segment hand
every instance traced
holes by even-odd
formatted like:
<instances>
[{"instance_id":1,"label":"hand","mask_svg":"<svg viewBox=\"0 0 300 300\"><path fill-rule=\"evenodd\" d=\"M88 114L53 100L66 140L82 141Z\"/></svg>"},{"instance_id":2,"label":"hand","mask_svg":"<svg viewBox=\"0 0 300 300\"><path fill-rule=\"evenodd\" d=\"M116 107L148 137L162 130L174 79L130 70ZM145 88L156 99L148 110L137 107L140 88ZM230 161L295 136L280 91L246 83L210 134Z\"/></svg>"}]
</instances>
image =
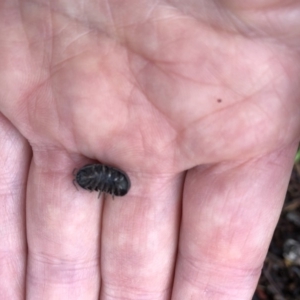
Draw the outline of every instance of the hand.
<instances>
[{"instance_id":1,"label":"hand","mask_svg":"<svg viewBox=\"0 0 300 300\"><path fill-rule=\"evenodd\" d=\"M1 0L0 5L0 125L1 149L0 189L1 299L44 299L124 299L176 299L250 299L254 291L268 246L280 212L299 139L300 125L299 111L300 43L298 25L300 4L294 0L284 5L275 0L255 1L129 1L19 1ZM131 177L131 191L123 198L102 197L74 187L72 171L94 160L121 168Z\"/></svg>"}]
</instances>

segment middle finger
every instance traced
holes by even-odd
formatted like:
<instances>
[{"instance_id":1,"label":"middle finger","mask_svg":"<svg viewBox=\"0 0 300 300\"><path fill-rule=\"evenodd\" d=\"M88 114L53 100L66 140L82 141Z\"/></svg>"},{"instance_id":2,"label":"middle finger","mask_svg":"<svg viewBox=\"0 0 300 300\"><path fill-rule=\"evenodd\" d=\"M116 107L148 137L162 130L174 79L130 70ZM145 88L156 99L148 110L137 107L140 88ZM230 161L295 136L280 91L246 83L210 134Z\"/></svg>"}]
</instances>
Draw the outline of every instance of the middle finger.
<instances>
[{"instance_id":1,"label":"middle finger","mask_svg":"<svg viewBox=\"0 0 300 300\"><path fill-rule=\"evenodd\" d=\"M170 295L173 277L174 263L177 250L178 229L180 220L180 212L183 175L170 175L158 176L143 174L132 176L132 189L124 198L109 199L105 202L103 214L101 252L102 280L101 299L150 299L169 299Z\"/></svg>"}]
</instances>

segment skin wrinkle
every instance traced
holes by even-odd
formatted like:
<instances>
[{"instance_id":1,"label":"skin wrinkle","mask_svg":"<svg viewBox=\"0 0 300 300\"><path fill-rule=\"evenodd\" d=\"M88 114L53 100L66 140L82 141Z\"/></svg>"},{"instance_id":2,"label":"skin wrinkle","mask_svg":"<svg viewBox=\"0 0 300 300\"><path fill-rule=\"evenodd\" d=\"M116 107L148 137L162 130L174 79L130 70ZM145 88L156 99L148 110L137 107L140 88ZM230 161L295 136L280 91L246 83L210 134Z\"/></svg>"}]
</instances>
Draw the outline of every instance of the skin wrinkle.
<instances>
[{"instance_id":1,"label":"skin wrinkle","mask_svg":"<svg viewBox=\"0 0 300 300\"><path fill-rule=\"evenodd\" d=\"M53 45L52 41L53 41L50 31L52 34L53 28L51 16L53 14L49 13L49 17L47 14L47 28L43 28L43 40L46 41L50 42L50 45L46 44L44 48L44 51L42 51L42 60L41 62L42 66L46 66L49 67L51 63L51 59L53 51ZM27 31L25 25L24 26L24 30L27 34L28 44L28 48L34 49L41 44L41 40L38 40L34 42L30 42L29 35L28 31L32 28L31 24L27 27ZM50 69L48 68L42 68L35 71L39 72L36 76L36 82L39 82L44 77L42 72L46 69ZM33 57L32 57L33 62L37 58ZM46 57L50 57L49 61ZM48 72L47 77L49 77L50 76ZM24 24L26 23L23 21L23 25ZM22 19L25 20L24 18Z\"/></svg>"},{"instance_id":2,"label":"skin wrinkle","mask_svg":"<svg viewBox=\"0 0 300 300\"><path fill-rule=\"evenodd\" d=\"M51 77L56 74L56 72L57 72L61 70L62 67L68 63L72 62L74 59L75 63L77 59L78 61L80 57L83 57L91 51L89 49L85 49L73 55L68 55L68 58L64 58L63 60L58 62L54 65L51 65ZM68 47L73 43L75 43L75 40L73 40L65 47L61 54L65 54L65 51L66 53ZM90 31L85 33L80 37L84 36L88 36L89 34L93 35L91 34L94 32ZM53 69L58 69L56 70L55 71L55 73L53 73ZM77 40L79 40L78 38Z\"/></svg>"},{"instance_id":3,"label":"skin wrinkle","mask_svg":"<svg viewBox=\"0 0 300 300\"><path fill-rule=\"evenodd\" d=\"M179 131L179 135L185 134L184 133L185 131L193 127L192 124L195 124L202 121L206 116L202 116L201 119L199 119L192 121ZM228 105L225 107L219 107L219 109L214 111L217 113L219 111L225 110L226 109L230 109L231 107L231 105L235 105L240 103L238 102L236 103L234 103L228 106ZM183 76L180 76L182 79L186 79L190 81L190 78L187 78L182 75ZM172 71L172 74L178 76L180 75L179 74ZM219 86L216 84L211 84L211 86ZM195 81L193 81L194 83L199 84L199 82ZM163 73L163 69L158 67ZM152 103L154 103L153 100Z\"/></svg>"},{"instance_id":4,"label":"skin wrinkle","mask_svg":"<svg viewBox=\"0 0 300 300\"><path fill-rule=\"evenodd\" d=\"M19 23L23 24L22 32L23 32L26 38L27 43L28 47L30 44L29 40L30 40L27 32L24 26L25 22L24 21L25 19L23 13L22 15L22 10L19 10L20 14L19 17L20 15L20 20L21 22ZM17 1L20 3L23 1L19 0Z\"/></svg>"},{"instance_id":5,"label":"skin wrinkle","mask_svg":"<svg viewBox=\"0 0 300 300\"><path fill-rule=\"evenodd\" d=\"M267 109L263 109L263 107L256 102L253 102L253 105L257 105L255 106L265 115L265 119L268 120L272 125L272 119L273 119L270 113ZM280 140L285 138L285 132L282 131L282 134L280 134L278 139ZM277 126L279 127L273 129L274 135L275 133L275 131L280 132L281 126ZM278 101L276 102L280 102L280 99L278 94ZM266 120L265 122L264 120L264 124L267 124ZM260 119L263 119L261 116ZM270 128L271 130L271 126L269 126ZM279 112L282 113L282 111ZM286 131L286 130L287 129L283 130ZM260 116L262 115L261 113ZM263 127L262 125L261 127ZM273 102L274 104L274 101Z\"/></svg>"},{"instance_id":6,"label":"skin wrinkle","mask_svg":"<svg viewBox=\"0 0 300 300\"><path fill-rule=\"evenodd\" d=\"M31 253L31 259L43 264L50 265L54 267L58 266L59 267L68 267L67 269L70 267L73 271L84 269L89 269L89 268L98 266L98 264L99 256L94 258L94 260L88 260L84 259L78 260L77 258L76 263L75 263L74 259L68 259L67 256L63 259L59 257L52 256L46 253Z\"/></svg>"},{"instance_id":7,"label":"skin wrinkle","mask_svg":"<svg viewBox=\"0 0 300 300\"><path fill-rule=\"evenodd\" d=\"M236 223L240 215L244 215L242 214L243 210L243 203L239 201L235 207L235 212L233 213L228 221L228 226L232 226L232 228L239 228ZM236 243L237 239L241 244L240 232L238 232L232 231L229 238L228 239L227 244L234 249L234 250L236 254ZM250 232L250 230L248 230L247 229L246 234L249 238ZM245 236L245 232L243 229L243 239ZM223 253L222 249L221 248L219 253ZM236 259L239 259L241 257L236 257ZM245 244L245 240L244 238L244 242ZM239 255L241 254L240 252Z\"/></svg>"},{"instance_id":8,"label":"skin wrinkle","mask_svg":"<svg viewBox=\"0 0 300 300\"><path fill-rule=\"evenodd\" d=\"M280 58L278 61L281 67L281 69L285 74L288 79L289 76L290 78L289 73L282 62L281 62ZM270 83L274 88L275 94L277 94L278 99L281 99L280 94L278 90L276 85L271 82ZM282 106L281 109L284 113L286 115L288 115L288 110L287 106ZM285 130L288 131L292 130L293 129L289 127ZM277 75L280 76L282 77L282 75ZM291 125L291 121L289 124Z\"/></svg>"},{"instance_id":9,"label":"skin wrinkle","mask_svg":"<svg viewBox=\"0 0 300 300\"><path fill-rule=\"evenodd\" d=\"M28 102L27 99L30 99L35 94L37 89L42 86L46 83L47 79L41 83L37 85L33 85L32 89L27 91L26 94L24 91L24 95L22 101L20 101L20 106L23 103L24 106ZM23 134L25 137L27 132L32 131L32 128L24 127L22 127ZM24 109L25 110L27 110L27 117L29 118L30 114L31 115L30 111L31 109L35 110L35 106L32 107L34 108L30 107L24 107ZM36 82L38 82L37 80Z\"/></svg>"},{"instance_id":10,"label":"skin wrinkle","mask_svg":"<svg viewBox=\"0 0 300 300\"><path fill-rule=\"evenodd\" d=\"M192 80L194 79L188 77L173 70L169 70L167 71L173 75L177 75L175 76L179 78L179 79L183 79L188 80L188 81L199 85L200 84L200 81L196 80ZM158 65L156 61L155 60L155 65L165 76L167 73L164 69L164 68L160 66L160 62ZM209 85L213 86L219 86L219 84L216 84L212 83ZM181 62L177 63L180 64L181 64ZM202 85L204 83L202 82L201 82ZM206 84L208 85L210 84Z\"/></svg>"},{"instance_id":11,"label":"skin wrinkle","mask_svg":"<svg viewBox=\"0 0 300 300\"><path fill-rule=\"evenodd\" d=\"M72 60L73 60L84 54L84 52L73 56L66 60L62 62L61 62L51 69L55 68L57 69L54 71L56 72L51 72L51 75L49 79L53 79L54 75L59 74L59 71L64 69L64 65L65 65ZM63 120L63 115L61 114L59 114L60 110L58 109L59 105L58 106L59 97L55 97L54 94L54 92L52 92L52 99L53 99L57 109L55 110L58 112L58 123L57 128L63 128L65 127L61 124L60 120ZM53 80L51 80L51 86L54 86ZM54 88L51 88L51 91L54 91ZM72 132L68 135L72 136ZM56 68L58 66L60 66L60 68ZM77 136L75 135L73 134L73 136ZM74 128L71 129L74 130ZM67 132L66 133L67 135Z\"/></svg>"},{"instance_id":12,"label":"skin wrinkle","mask_svg":"<svg viewBox=\"0 0 300 300\"><path fill-rule=\"evenodd\" d=\"M269 41L273 42L277 45L279 45L278 41L278 37L270 39L270 34L272 34L272 30L274 22L274 19L276 19L276 23L278 27L279 21L278 17L283 15L283 11L281 8L281 12L275 13L275 11L271 12L269 11L271 10L266 8L266 12L258 12L261 14L266 13L264 14L269 14L269 21L268 25L262 28L258 26L254 26L249 23L253 20L245 18L242 17L247 15L252 16L255 18L257 14L255 14L256 10L252 11L252 15L249 10L244 12L246 13L244 14L236 15L236 16L240 21L240 25L241 23L244 28L242 28L242 32L247 33L247 31L251 29L250 33L251 32L256 33L256 37L265 39L267 37ZM280 29L282 29L282 37L286 38L285 37L290 34L289 28L285 26L289 26L289 22L281 22L280 25ZM292 7L290 11L296 11ZM285 18L285 20L289 19L290 18ZM284 44L286 43L281 43Z\"/></svg>"},{"instance_id":13,"label":"skin wrinkle","mask_svg":"<svg viewBox=\"0 0 300 300\"><path fill-rule=\"evenodd\" d=\"M215 32L216 31L233 34L237 35L240 32L237 32L236 28L228 27L226 23L226 27L222 22L221 24L215 23L214 24L212 20L204 20L203 15L207 15L205 13L201 15L195 16L197 15L193 15L191 16L190 12L184 11L182 7L176 7L177 11L189 18L191 18L191 17L198 23L203 23L207 24L208 21L211 29L212 28ZM227 19L232 16L227 14L222 13L222 17L223 19L226 14L227 18ZM221 5L217 5L213 7L214 12L216 12L219 6ZM175 1L168 0L167 2L172 3L172 5Z\"/></svg>"},{"instance_id":14,"label":"skin wrinkle","mask_svg":"<svg viewBox=\"0 0 300 300\"><path fill-rule=\"evenodd\" d=\"M154 2L152 6L152 7L149 8L147 14L145 16L145 22L147 22L150 18L152 14L159 5L161 1L162 0L156 0L155 4Z\"/></svg>"},{"instance_id":15,"label":"skin wrinkle","mask_svg":"<svg viewBox=\"0 0 300 300\"><path fill-rule=\"evenodd\" d=\"M180 252L181 259L188 265L185 268L191 273L183 272L182 279L186 281L194 287L198 287L199 285L203 285L203 290L223 294L227 294L228 288L226 285L222 285L223 281L216 282L209 277L205 277L205 282L201 277L194 275L200 273L200 269L205 268L205 264L203 264L203 260L196 257L189 257L191 258L186 257ZM212 272L209 270L207 270L206 274L213 274L213 272L227 274L234 274L235 282L240 282L238 278L253 277L257 277L257 275L261 273L262 264L258 267L245 269L229 267L227 265L223 265L219 263L214 267L216 269ZM239 288L243 289L242 285L232 287L232 291L238 292ZM220 272L220 269L226 269L226 272ZM199 268L199 263L202 266ZM210 268L211 270L213 268L211 265ZM203 272L201 269L201 275ZM223 291L226 290L226 292Z\"/></svg>"},{"instance_id":16,"label":"skin wrinkle","mask_svg":"<svg viewBox=\"0 0 300 300\"><path fill-rule=\"evenodd\" d=\"M28 118L32 120L35 119L38 114L42 111L45 118L50 118L45 112L49 106L49 101L45 102L43 99L42 95L46 94L52 99L54 98L49 95L51 93L52 95L52 90L49 85L50 85L49 81L45 80L43 85L41 85L37 91L33 101L31 101L32 105L29 105L28 114L29 114ZM54 117L52 113L51 119L56 121L53 123L55 124L52 129L52 133L57 131L60 127L59 114L57 109ZM44 119L40 125L42 127L46 126L45 125ZM32 131L34 132L37 128L33 128ZM53 104L56 101L52 101Z\"/></svg>"},{"instance_id":17,"label":"skin wrinkle","mask_svg":"<svg viewBox=\"0 0 300 300\"><path fill-rule=\"evenodd\" d=\"M148 20L144 20L139 23L134 23L122 25L116 28L126 29L130 29L132 26L132 28L140 26L145 25L150 22ZM159 23L157 22L153 22L156 21L163 22L172 20L173 21L179 20L179 21L183 19L183 17L177 16L179 17L175 17L171 16L173 17L163 17L160 19L158 18L153 21L151 19L151 23ZM125 45L128 45L128 47L131 51L130 45L125 42ZM170 40L171 42L177 40Z\"/></svg>"},{"instance_id":18,"label":"skin wrinkle","mask_svg":"<svg viewBox=\"0 0 300 300\"><path fill-rule=\"evenodd\" d=\"M146 20L143 20L138 23L134 23L129 25L128 24L124 25L124 24L119 26L123 28L123 29L133 27L146 27L149 22L146 18ZM163 22L169 21L171 19L174 21L178 19L179 18L168 17L164 17L161 19L156 19L152 21L151 19L151 23L148 26L147 28L152 25L154 24L157 26ZM137 51L136 47L133 47L133 46L130 41L130 40L125 38L125 44L129 50L133 51L133 52L138 54L141 55L141 54L141 53ZM148 59L149 61L149 54L148 56L146 52L144 54L143 52L142 56ZM155 34L156 39L158 39L157 35L157 31L156 29ZM163 42L159 41L162 43L162 47L161 45L162 48L165 42ZM168 42L170 38L170 36L169 35L168 38ZM152 58L154 53L152 52L152 54L151 52Z\"/></svg>"},{"instance_id":19,"label":"skin wrinkle","mask_svg":"<svg viewBox=\"0 0 300 300\"><path fill-rule=\"evenodd\" d=\"M155 101L149 101L157 110L161 115L165 115L162 111L158 106ZM174 123L173 125L174 121L173 121L169 118L171 117L167 118L169 124L175 131ZM165 71L156 64L155 63L156 68L161 71L164 75L166 75ZM145 68L146 70L146 65ZM141 71L142 73L142 70Z\"/></svg>"},{"instance_id":20,"label":"skin wrinkle","mask_svg":"<svg viewBox=\"0 0 300 300\"><path fill-rule=\"evenodd\" d=\"M153 104L151 105L156 109L156 113L157 111L161 117L162 116L164 115L163 113L155 103L154 101L149 101L151 100L147 99L149 103ZM143 88L140 84L138 80L137 79L135 87L136 85L138 88L138 89L142 94L146 95L146 92L142 93L143 92ZM166 117L165 119L168 123L169 127L171 127L175 132L175 128L174 128L172 123L173 123L170 118ZM143 68L136 74L135 78L139 78L139 73L140 73L144 72L142 71L147 68L148 63L146 64L145 64L144 68ZM170 141L166 144L165 148L167 148L169 147L167 146L172 144L172 141ZM177 139L175 136L173 141L176 141ZM173 160L174 161L175 159L175 155ZM133 73L134 73L132 70L130 71ZM133 86L133 88L132 91L134 88ZM154 63L153 61L152 63Z\"/></svg>"},{"instance_id":21,"label":"skin wrinkle","mask_svg":"<svg viewBox=\"0 0 300 300\"><path fill-rule=\"evenodd\" d=\"M28 272L27 275L29 279L31 284L39 284L45 282L48 284L53 284L65 286L76 285L81 282L90 280L97 274L97 270L89 270L88 268L84 268L73 270L72 268L68 269L60 270L55 270L55 267L47 265L49 266L44 266L44 270L42 279L40 276L35 276L33 272Z\"/></svg>"},{"instance_id":22,"label":"skin wrinkle","mask_svg":"<svg viewBox=\"0 0 300 300\"><path fill-rule=\"evenodd\" d=\"M50 39L50 41L51 44L49 48L50 48L50 53L48 53L49 57L48 65L48 69L51 70L51 66L53 61L54 45L54 38ZM53 27L54 29L53 23L54 25L53 19L53 15L50 11L49 15L50 14L49 20L50 20L49 28L49 32L53 33L52 34L52 36L54 32ZM50 70L48 74L48 78L51 78ZM45 55L48 52L44 51ZM51 0L50 0L50 4L51 2ZM46 58L45 61L46 63ZM43 64L44 66L44 63Z\"/></svg>"},{"instance_id":23,"label":"skin wrinkle","mask_svg":"<svg viewBox=\"0 0 300 300\"><path fill-rule=\"evenodd\" d=\"M179 131L178 136L185 136L187 131L191 130L189 129L191 128L195 128L197 124L210 117L210 115L206 115L208 116L201 116L201 118L193 121ZM188 149L188 145L187 143L183 143L181 146L181 152L184 152L186 157L191 161L194 161L195 159L195 154L193 154L193 152L190 147ZM240 103L233 103L235 104L231 104L231 106L224 107L218 110L218 112L222 112L223 111L228 110L233 106L235 106L239 104ZM205 127L202 127L203 131L205 131ZM181 139L184 140L184 138Z\"/></svg>"},{"instance_id":24,"label":"skin wrinkle","mask_svg":"<svg viewBox=\"0 0 300 300\"><path fill-rule=\"evenodd\" d=\"M196 127L197 128L196 124L202 122L206 119L209 118L210 120L211 116L212 115L208 115L203 117L199 120L197 120L191 124L190 125L187 129ZM223 112L230 109L230 108L232 109L234 107L239 105L241 103L237 102L218 111L219 112ZM257 155L255 151L249 158L251 158ZM206 132L204 131L206 130L204 126L202 126L202 132ZM250 127L257 126L254 124L248 124L252 126ZM232 158L228 158L227 160L232 160ZM251 99L249 96L249 104ZM210 124L207 124L208 127L210 127ZM183 132L182 134L186 133L184 132L186 131L182 131ZM268 152L272 150L268 149ZM252 142L253 146L255 143ZM245 100L243 102L245 105ZM202 162L198 162L199 164ZM261 154L264 155L265 153ZM253 103L253 102L254 101L250 102ZM275 132L275 130L272 131Z\"/></svg>"},{"instance_id":25,"label":"skin wrinkle","mask_svg":"<svg viewBox=\"0 0 300 300\"><path fill-rule=\"evenodd\" d=\"M30 2L38 7L43 7L44 10L49 9L51 13L51 15L55 13L55 14L59 14L59 15L68 19L72 19L72 21L80 23L86 27L92 29L94 28L92 27L86 26L88 25L86 21L85 23L84 17L80 19L73 16L71 16L67 13L66 13L61 10L55 8L53 2L54 1L49 0L47 4L40 1L30 0ZM51 35L51 38L55 37L61 32L59 32L56 34L55 35L53 31L53 35ZM66 28L69 26L67 25L64 27ZM98 29L100 28L95 27ZM52 23L53 25L53 20Z\"/></svg>"},{"instance_id":26,"label":"skin wrinkle","mask_svg":"<svg viewBox=\"0 0 300 300\"><path fill-rule=\"evenodd\" d=\"M69 41L67 45L65 45L65 49L60 53L63 54L69 49L67 48L72 48L72 45L78 43L81 39L90 35L93 35L95 32L92 30L87 30L87 31L78 35L75 36L73 40ZM75 55L68 58L66 61L70 60L73 58L82 54L84 54L84 52L88 52L88 50L86 50L81 53ZM65 61L64 59L62 62L63 64ZM55 64L58 65L59 63Z\"/></svg>"},{"instance_id":27,"label":"skin wrinkle","mask_svg":"<svg viewBox=\"0 0 300 300\"><path fill-rule=\"evenodd\" d=\"M113 25L114 30L113 30L116 36L117 31L116 29L117 27L115 23L113 15L110 4L110 0L105 0L105 2L110 19L112 25L113 23L112 27Z\"/></svg>"},{"instance_id":28,"label":"skin wrinkle","mask_svg":"<svg viewBox=\"0 0 300 300\"><path fill-rule=\"evenodd\" d=\"M111 300L116 299L120 299L119 296L115 296L112 292L108 292L107 290L111 290L119 292L121 291L125 291L126 296L122 296L122 300L133 300L137 299L142 300L147 300L164 299L168 299L167 295L170 294L170 288L167 288L161 291L156 291L152 292L141 290L137 290L135 289L134 291L126 286L123 286L107 284L103 287L103 296L104 296L108 297L106 298Z\"/></svg>"},{"instance_id":29,"label":"skin wrinkle","mask_svg":"<svg viewBox=\"0 0 300 300\"><path fill-rule=\"evenodd\" d=\"M222 8L219 2L211 1L209 8L206 1L202 1L202 3L198 1L198 5L202 7L201 12L197 14L197 9L192 8L187 5L183 6L176 6L176 9L182 14L189 17L189 18L193 17L197 22L203 22L208 25L215 31L220 31L232 34L239 34L238 29L234 26L232 26L232 14L228 10L224 12L223 6ZM215 20L206 18L210 15L209 10L213 10L215 15L217 14L217 17L215 17ZM174 5L175 1L168 0L169 4ZM212 6L211 3L215 3Z\"/></svg>"},{"instance_id":30,"label":"skin wrinkle","mask_svg":"<svg viewBox=\"0 0 300 300\"><path fill-rule=\"evenodd\" d=\"M75 54L67 59L65 59L57 63L50 68L52 68L51 73L49 76L50 77L45 80L47 80L51 79L55 75L65 68L65 64L69 63L71 64L73 60L76 60L88 53L88 49L77 54ZM56 70L53 70L54 69Z\"/></svg>"},{"instance_id":31,"label":"skin wrinkle","mask_svg":"<svg viewBox=\"0 0 300 300\"><path fill-rule=\"evenodd\" d=\"M19 102L24 103L24 110L26 110L26 118L29 119L30 119L31 114L36 115L35 109L35 105L30 106L30 107L25 105L26 102L27 104L27 99L29 99L34 98L34 94L36 94L38 89L44 85L47 81L48 80L44 80L44 81L36 86L33 86L31 90L26 93L24 93L24 98ZM24 129L27 131L21 133L25 136L26 136L26 133L31 132L34 130L30 127L31 128L22 128L24 131Z\"/></svg>"}]
</instances>

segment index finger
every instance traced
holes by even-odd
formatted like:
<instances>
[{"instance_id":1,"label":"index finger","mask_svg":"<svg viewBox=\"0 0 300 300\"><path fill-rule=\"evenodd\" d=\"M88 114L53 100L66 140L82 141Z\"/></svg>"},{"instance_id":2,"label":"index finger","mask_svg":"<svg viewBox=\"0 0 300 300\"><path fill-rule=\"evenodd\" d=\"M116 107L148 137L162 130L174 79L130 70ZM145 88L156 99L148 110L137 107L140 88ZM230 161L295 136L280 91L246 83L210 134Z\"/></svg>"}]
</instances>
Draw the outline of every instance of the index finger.
<instances>
[{"instance_id":1,"label":"index finger","mask_svg":"<svg viewBox=\"0 0 300 300\"><path fill-rule=\"evenodd\" d=\"M130 176L132 183L132 187L129 193L123 198L118 198L114 200L107 199L104 205L103 214L101 248L101 266L102 280L101 299L152 299L163 300L170 299L177 248L178 236L178 230L180 221L183 174L158 174L136 173L130 172Z\"/></svg>"}]
</instances>

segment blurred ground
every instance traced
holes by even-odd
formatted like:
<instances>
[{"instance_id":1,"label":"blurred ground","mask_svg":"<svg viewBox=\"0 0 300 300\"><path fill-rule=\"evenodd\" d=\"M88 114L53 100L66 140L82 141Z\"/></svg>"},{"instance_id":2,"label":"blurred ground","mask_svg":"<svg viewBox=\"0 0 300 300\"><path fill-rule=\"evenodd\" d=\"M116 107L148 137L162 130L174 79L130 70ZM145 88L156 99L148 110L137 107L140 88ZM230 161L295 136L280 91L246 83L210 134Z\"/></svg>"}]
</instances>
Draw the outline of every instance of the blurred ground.
<instances>
[{"instance_id":1,"label":"blurred ground","mask_svg":"<svg viewBox=\"0 0 300 300\"><path fill-rule=\"evenodd\" d=\"M255 294L252 300L300 300L300 163L297 163L294 168L291 177L288 190L280 219L276 228L262 272Z\"/></svg>"}]
</instances>

